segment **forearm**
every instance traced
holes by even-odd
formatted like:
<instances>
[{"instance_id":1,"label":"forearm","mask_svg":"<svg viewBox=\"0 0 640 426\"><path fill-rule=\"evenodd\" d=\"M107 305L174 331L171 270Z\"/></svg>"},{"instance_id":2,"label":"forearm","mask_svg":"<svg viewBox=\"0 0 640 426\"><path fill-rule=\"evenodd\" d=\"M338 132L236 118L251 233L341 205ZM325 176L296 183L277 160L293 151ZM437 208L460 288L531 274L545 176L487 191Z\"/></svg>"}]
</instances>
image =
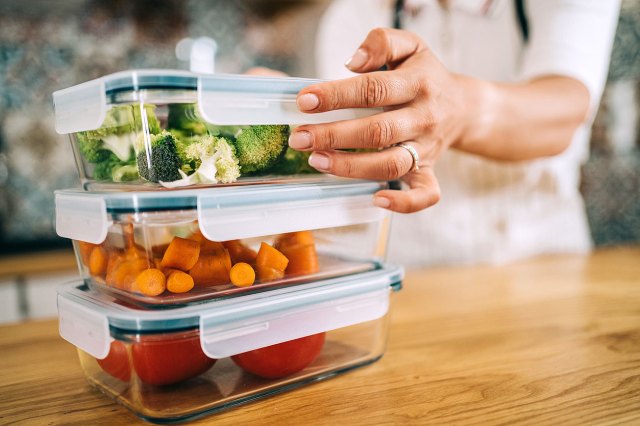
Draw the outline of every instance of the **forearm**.
<instances>
[{"instance_id":1,"label":"forearm","mask_svg":"<svg viewBox=\"0 0 640 426\"><path fill-rule=\"evenodd\" d=\"M567 77L551 76L520 84L507 84L488 82L466 77L459 76L460 87L465 97L465 113L462 120L463 126L457 139L452 144L452 148L494 159L506 161L520 161L555 155L561 152L568 147L577 128L586 119L589 103L589 95L585 86L577 80Z\"/></svg>"}]
</instances>

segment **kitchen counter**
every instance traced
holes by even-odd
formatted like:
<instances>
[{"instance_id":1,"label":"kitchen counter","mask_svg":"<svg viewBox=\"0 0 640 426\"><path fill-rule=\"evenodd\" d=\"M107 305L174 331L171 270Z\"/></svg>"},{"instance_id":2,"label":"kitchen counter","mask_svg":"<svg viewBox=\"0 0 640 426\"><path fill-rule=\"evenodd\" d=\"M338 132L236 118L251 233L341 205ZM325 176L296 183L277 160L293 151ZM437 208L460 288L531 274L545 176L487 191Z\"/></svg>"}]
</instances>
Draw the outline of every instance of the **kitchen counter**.
<instances>
[{"instance_id":1,"label":"kitchen counter","mask_svg":"<svg viewBox=\"0 0 640 426\"><path fill-rule=\"evenodd\" d=\"M394 301L389 345L385 356L376 363L353 372L199 420L200 424L348 424L462 423L471 424L599 424L640 423L640 247L601 250L590 256L548 256L500 267L484 266L430 269L408 272L403 288ZM58 337L56 320L0 327L0 423L58 424L135 423L136 417L89 386L82 375L74 347Z\"/></svg>"}]
</instances>

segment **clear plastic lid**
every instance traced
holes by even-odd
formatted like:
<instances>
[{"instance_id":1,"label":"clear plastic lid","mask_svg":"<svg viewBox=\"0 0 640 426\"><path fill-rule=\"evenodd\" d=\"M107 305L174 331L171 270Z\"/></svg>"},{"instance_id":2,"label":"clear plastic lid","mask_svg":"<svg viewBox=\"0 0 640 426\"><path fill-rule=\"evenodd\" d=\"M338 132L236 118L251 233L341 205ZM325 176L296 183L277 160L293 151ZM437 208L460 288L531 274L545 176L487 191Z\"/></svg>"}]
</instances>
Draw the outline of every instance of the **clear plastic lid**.
<instances>
[{"instance_id":1,"label":"clear plastic lid","mask_svg":"<svg viewBox=\"0 0 640 426\"><path fill-rule=\"evenodd\" d=\"M306 114L299 111L295 102L298 91L321 80L298 78L266 77L239 75L198 74L179 70L152 70L131 70L112 74L65 89L54 92L55 126L58 133L65 134L98 129L104 121L109 104L116 103L123 97L130 101L154 103L154 98L168 91L185 91L194 93L191 103L197 101L200 115L207 122L218 125L307 124L337 121L367 116L382 111L378 108L364 109L360 108L340 110L314 114Z\"/></svg>"},{"instance_id":2,"label":"clear plastic lid","mask_svg":"<svg viewBox=\"0 0 640 426\"><path fill-rule=\"evenodd\" d=\"M388 187L390 183L352 180L333 180L328 182L293 185L269 185L214 188L191 190L140 192L87 192L79 190L64 190L55 192L56 212L56 228L58 236L98 244L106 238L109 226L113 223L112 214L170 210L197 209L199 229L207 239L214 241L224 241L305 230L317 229L373 222L389 216L389 212L373 205L372 194Z\"/></svg>"},{"instance_id":3,"label":"clear plastic lid","mask_svg":"<svg viewBox=\"0 0 640 426\"><path fill-rule=\"evenodd\" d=\"M63 287L58 294L59 325L61 337L99 359L106 357L109 351L110 344L119 333L167 333L192 328L199 328L202 348L207 355L213 358L221 358L317 333L340 328L379 318L386 314L389 306L389 291L400 289L404 271L399 267L388 266L380 270L293 287L284 288L230 299L163 310L147 310L126 306L107 295L91 292L84 284L74 283Z\"/></svg>"}]
</instances>

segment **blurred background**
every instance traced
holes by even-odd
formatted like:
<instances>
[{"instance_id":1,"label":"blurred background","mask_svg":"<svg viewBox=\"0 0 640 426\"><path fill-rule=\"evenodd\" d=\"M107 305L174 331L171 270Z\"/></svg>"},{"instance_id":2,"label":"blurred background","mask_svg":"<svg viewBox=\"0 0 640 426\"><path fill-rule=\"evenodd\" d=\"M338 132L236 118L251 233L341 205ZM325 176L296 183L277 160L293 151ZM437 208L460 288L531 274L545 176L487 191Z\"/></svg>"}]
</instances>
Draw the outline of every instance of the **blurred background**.
<instances>
[{"instance_id":1,"label":"blurred background","mask_svg":"<svg viewBox=\"0 0 640 426\"><path fill-rule=\"evenodd\" d=\"M188 68L188 63L176 59L175 45L187 37L211 37L217 42L216 72L239 73L253 66L264 66L282 70L292 75L314 77L314 38L318 19L328 4L329 0L188 0L1 0L0 5L0 266L0 312L0 322L55 314L55 285L76 275L65 262L54 256L48 261L67 272L39 274L17 264L35 253L71 248L70 242L55 236L53 190L77 186L77 176L69 141L54 131L52 92L106 74L132 68ZM582 187L594 241L597 246L640 243L640 4L637 0L624 0L614 46L608 82L594 126L591 144L591 157L583 169Z\"/></svg>"}]
</instances>

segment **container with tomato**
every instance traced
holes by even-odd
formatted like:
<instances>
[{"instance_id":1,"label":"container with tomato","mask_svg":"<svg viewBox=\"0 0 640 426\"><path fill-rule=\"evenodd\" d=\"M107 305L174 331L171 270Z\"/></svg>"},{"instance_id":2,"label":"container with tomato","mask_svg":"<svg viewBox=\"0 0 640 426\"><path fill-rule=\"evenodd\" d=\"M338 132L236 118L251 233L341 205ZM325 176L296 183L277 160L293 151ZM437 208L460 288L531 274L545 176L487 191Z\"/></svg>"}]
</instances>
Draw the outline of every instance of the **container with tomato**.
<instances>
[{"instance_id":1,"label":"container with tomato","mask_svg":"<svg viewBox=\"0 0 640 426\"><path fill-rule=\"evenodd\" d=\"M124 192L93 192L66 190L56 192L56 226L59 235L72 239L81 275L92 289L107 293L120 300L148 307L164 307L221 298L378 269L385 258L390 212L372 205L373 194L390 186L385 182L373 182L327 178L324 182L168 191Z\"/></svg>"},{"instance_id":2,"label":"container with tomato","mask_svg":"<svg viewBox=\"0 0 640 426\"><path fill-rule=\"evenodd\" d=\"M231 407L339 374L375 361L383 355L386 340L391 294L400 287L403 271L399 268L386 266L376 270L294 286L286 286L266 292L248 294L220 301L212 301L161 310L151 310L124 303L106 294L94 292L82 283L68 285L59 292L58 300L61 336L78 347L82 367L90 383L146 420L160 422L179 421Z\"/></svg>"}]
</instances>

